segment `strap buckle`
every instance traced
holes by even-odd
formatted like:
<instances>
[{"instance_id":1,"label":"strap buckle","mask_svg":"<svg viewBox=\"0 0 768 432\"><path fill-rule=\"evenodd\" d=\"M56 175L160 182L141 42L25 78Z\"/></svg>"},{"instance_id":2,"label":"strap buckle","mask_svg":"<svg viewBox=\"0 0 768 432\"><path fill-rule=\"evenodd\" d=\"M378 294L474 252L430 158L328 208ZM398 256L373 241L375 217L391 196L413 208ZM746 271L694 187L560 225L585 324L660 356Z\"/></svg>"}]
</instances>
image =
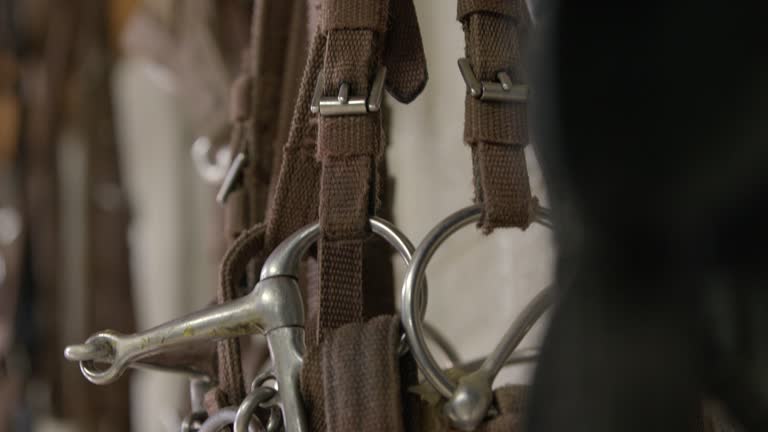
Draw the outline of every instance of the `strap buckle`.
<instances>
[{"instance_id":1,"label":"strap buckle","mask_svg":"<svg viewBox=\"0 0 768 432\"><path fill-rule=\"evenodd\" d=\"M323 89L325 86L325 76L324 71L321 71L318 77L310 107L312 113L327 116L358 115L363 115L372 112L378 112L381 107L383 96L383 92L387 69L383 66L378 69L372 84L370 92L367 96L355 96L349 97L350 87L348 83L342 81L337 97L326 97L322 95Z\"/></svg>"},{"instance_id":2,"label":"strap buckle","mask_svg":"<svg viewBox=\"0 0 768 432\"><path fill-rule=\"evenodd\" d=\"M522 84L513 84L509 75L505 70L497 73L498 82L490 81L480 81L475 74L468 59L464 58L459 58L458 63L459 69L471 96L483 101L504 102L526 102L528 98L529 86Z\"/></svg>"}]
</instances>

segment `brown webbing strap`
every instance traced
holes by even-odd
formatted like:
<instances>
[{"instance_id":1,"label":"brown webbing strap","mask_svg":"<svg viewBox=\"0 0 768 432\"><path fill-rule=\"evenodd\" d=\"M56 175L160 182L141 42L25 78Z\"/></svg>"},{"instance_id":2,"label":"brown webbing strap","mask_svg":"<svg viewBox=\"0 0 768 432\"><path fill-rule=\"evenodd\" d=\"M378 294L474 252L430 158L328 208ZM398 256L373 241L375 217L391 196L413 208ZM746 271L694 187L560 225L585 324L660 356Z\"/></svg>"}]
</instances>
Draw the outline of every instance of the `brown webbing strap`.
<instances>
[{"instance_id":1,"label":"brown webbing strap","mask_svg":"<svg viewBox=\"0 0 768 432\"><path fill-rule=\"evenodd\" d=\"M218 364L219 386L206 394L205 399L206 411L212 413L226 406L238 404L245 397L245 391L242 365L240 361L240 350L238 339L224 339L230 343L218 343ZM258 224L245 231L231 244L222 260L219 275L219 303L223 302L221 294L225 292L231 293L236 291L240 282L245 275L248 264L254 259L258 261L264 246L264 228L262 224Z\"/></svg>"},{"instance_id":2,"label":"brown webbing strap","mask_svg":"<svg viewBox=\"0 0 768 432\"><path fill-rule=\"evenodd\" d=\"M291 85L283 85L284 80L289 80L296 71L285 69L292 64L286 57L287 50L277 48L292 44L288 42L297 39L304 43L303 24L295 29L291 24L297 24L296 14L304 11L304 5L299 2L254 2L251 45L245 72L233 83L231 99L231 114L233 125L231 144L234 154L242 152L247 160L242 173L242 187L227 198L228 234L236 239L226 256L231 256L249 236L253 228L245 232L244 238L238 237L245 227L250 227L262 220L266 212L272 174L273 154L273 142L279 134L279 115L281 106L292 104ZM213 411L222 406L237 404L244 398L245 392L240 343L239 339L227 339L218 344L219 386L208 397L208 410ZM221 281L217 295L219 303L229 301L239 296L238 283L244 277L243 273L229 265L226 258L221 267ZM251 287L256 282L258 261L254 260L248 271L247 286ZM263 249L258 247L250 257ZM241 264L247 268L250 259Z\"/></svg>"},{"instance_id":3,"label":"brown webbing strap","mask_svg":"<svg viewBox=\"0 0 768 432\"><path fill-rule=\"evenodd\" d=\"M383 156L383 137L380 112L353 116L318 116L317 158L321 161L320 198L319 214L322 236L319 245L320 275L320 306L315 329L317 339L322 340L326 332L345 324L363 321L363 246L369 234L367 227L368 217L376 212L378 188L377 166ZM353 95L368 95L375 72L382 63L383 38L387 29L388 1L377 0L361 1L330 0L324 3L320 30L327 35L324 65L325 85L323 95L335 95L343 83L349 84Z\"/></svg>"},{"instance_id":4,"label":"brown webbing strap","mask_svg":"<svg viewBox=\"0 0 768 432\"><path fill-rule=\"evenodd\" d=\"M326 81L326 94L335 94L338 90L339 74L350 74L342 78L351 84L353 95L366 94L376 69L381 62L356 65L357 60L346 57L349 53L334 48L331 52L326 48L329 37L326 31L319 31L313 39L292 122L292 127L284 151L284 158L267 223L266 246L269 251L296 230L318 218L321 175L321 165L316 161L316 156L333 167L326 171L324 193L327 199L320 220L334 236L348 236L351 227L359 237L360 225L367 238L367 218L375 205L375 194L379 187L374 165L380 158L382 144L379 114L373 114L328 120L311 114L309 106L319 73L325 63L329 70ZM345 26L359 27L364 20L370 20L373 15L370 11L384 11L384 18L378 18L378 30L390 30L387 36L391 42L384 51L383 34L378 36L376 56L383 55L389 69L387 88L398 100L411 101L423 88L426 81L426 68L420 41L412 37L419 34L412 3L408 0L399 0L392 3L390 10L370 7L352 2L353 12L342 14L330 21L329 14L324 13L322 29L335 28L334 43L342 41L348 49L355 43L343 38L361 35L369 45L374 43L374 30L345 30ZM368 189L363 193L357 191L351 194L355 200L338 203L330 199L340 199L338 194L331 195L331 190L338 192L329 170L344 170L338 177L352 175L359 186ZM386 286L386 298L375 302L372 294L356 313L362 317L372 316L384 310L391 310L391 286ZM312 346L318 335L318 304L309 302L307 343ZM339 249L348 254L344 262L360 262L360 246L341 245L339 241ZM359 286L362 270L358 263L353 270L357 276L336 278ZM331 2L323 5L324 12L330 8L350 8L342 3ZM370 266L389 266L388 262L377 260ZM345 158L356 159L354 163L336 163ZM351 218L355 223L339 222L343 217ZM332 262L330 256L325 253L326 263ZM316 293L309 289L308 297L312 298ZM328 144L317 145L321 140ZM364 42L356 42L364 48ZM357 168L366 169L357 173ZM344 302L348 297L339 297ZM322 122L322 130L317 126Z\"/></svg>"},{"instance_id":5,"label":"brown webbing strap","mask_svg":"<svg viewBox=\"0 0 768 432\"><path fill-rule=\"evenodd\" d=\"M486 233L497 227L515 227L526 228L531 221L535 202L531 195L524 150L528 142L527 104L519 102L506 103L482 101L468 94L465 101L465 118L464 141L471 146L476 200L484 209L480 225ZM525 76L521 66L523 39L529 20L525 0L458 0L458 20L462 22L465 34L466 55L477 78L482 81L498 81L497 73L504 71L508 73L513 83L520 83Z\"/></svg>"},{"instance_id":6,"label":"brown webbing strap","mask_svg":"<svg viewBox=\"0 0 768 432\"><path fill-rule=\"evenodd\" d=\"M307 411L311 413L310 428L314 431L355 432L360 431L403 431L405 414L401 398L401 373L399 363L398 345L400 334L399 318L392 316L381 316L362 323L347 324L328 333L322 344L307 353L302 378L302 389L307 399Z\"/></svg>"},{"instance_id":7,"label":"brown webbing strap","mask_svg":"<svg viewBox=\"0 0 768 432\"><path fill-rule=\"evenodd\" d=\"M380 204L378 197L382 182L380 170L384 147L381 112L354 116L318 116L317 156L321 163L319 219L323 235L319 247L320 269L320 303L316 327L318 341L322 339L325 332L347 323L359 321L371 316L395 311L391 286L367 286L363 293L363 249L368 236L368 218L376 212ZM399 100L411 101L423 88L427 79L421 42L412 1L371 1L329 0L324 3L320 31L326 35L323 95L335 95L343 83L348 84L353 95L368 95L375 75L382 65L388 66L387 89Z\"/></svg>"},{"instance_id":8,"label":"brown webbing strap","mask_svg":"<svg viewBox=\"0 0 768 432\"><path fill-rule=\"evenodd\" d=\"M353 95L366 94L376 68L382 61L364 63L362 73L347 55L352 51L342 52L337 48L327 49L328 43L343 41L346 48L358 45L377 56L382 55L383 41L379 34L376 50L341 36L362 35L370 46L375 40L373 30L350 30L343 26L355 27L371 18L370 11L378 11L391 17L391 22L379 17L379 29L399 32L400 38L393 34L386 35L393 42L383 54L389 68L388 90L401 100L410 101L423 89L426 79L425 63L420 42L416 44L413 37L403 35L406 30L418 35L418 28L411 0L392 1L392 10L360 8L331 22L327 7L339 7L339 2L325 5L322 29L327 29L329 21L337 34L329 36L326 31L318 31L313 38L293 117L291 130L285 147L281 169L267 221L265 247L267 253L293 232L318 219L321 191L321 167L325 170L325 164L337 164L332 169L339 176L350 176L355 185L366 188L365 192L354 191L355 202L335 202L326 198L321 222L335 234L339 221L351 215L355 223L352 227L363 232L367 239L367 217L376 205L375 194L379 187L375 172L382 145L379 114L369 114L355 119L333 122L310 114L310 103L319 74L324 65L328 68L325 92L332 95L338 92L339 79L350 81ZM303 388L313 431L325 430L325 394L321 356L322 347L318 345L320 300L310 273L306 296L308 329L306 334L309 351L302 374ZM351 289L359 289L363 270L359 264L361 253L358 244L348 248L340 247L341 256L333 256L343 265L348 265L353 274L350 279L338 278L339 283L348 283ZM370 303L359 304L360 296L338 297L339 302L357 301L355 321L373 315L366 309ZM351 363L342 367L356 367L370 374L378 374L377 370L364 364ZM327 170L323 185L336 188ZM379 259L371 264L390 266L388 260ZM385 294L391 298L393 288L387 283ZM323 263L334 266L326 252ZM345 224L338 232L344 234L350 230ZM339 78L339 74L351 71L357 72ZM342 137L340 142L328 142L336 139L334 133ZM333 212L346 212L341 219ZM327 300L322 309L329 313ZM366 218L362 225L356 221L361 218ZM318 124L322 122L324 130L320 132ZM353 243L363 243L357 237ZM379 409L370 404L367 409ZM324 139L324 146L317 145ZM347 157L353 162L344 162ZM316 156L324 163L318 163Z\"/></svg>"}]
</instances>

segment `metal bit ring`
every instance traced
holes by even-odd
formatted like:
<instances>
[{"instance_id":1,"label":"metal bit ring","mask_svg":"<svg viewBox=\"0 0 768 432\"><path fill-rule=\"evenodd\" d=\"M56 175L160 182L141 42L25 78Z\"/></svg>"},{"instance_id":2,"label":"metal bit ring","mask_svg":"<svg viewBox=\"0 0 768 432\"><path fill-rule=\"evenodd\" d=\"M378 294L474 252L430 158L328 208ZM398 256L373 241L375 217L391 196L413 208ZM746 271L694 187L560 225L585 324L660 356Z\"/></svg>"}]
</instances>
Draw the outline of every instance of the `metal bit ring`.
<instances>
[{"instance_id":1,"label":"metal bit ring","mask_svg":"<svg viewBox=\"0 0 768 432\"><path fill-rule=\"evenodd\" d=\"M425 277L427 265L439 246L451 235L463 227L479 220L482 215L482 209L476 205L462 209L446 218L430 231L414 253L412 261L406 274L401 293L401 318L413 355L425 379L447 400L453 397L457 389L457 384L442 371L426 345L422 320L418 318L418 305L413 300L419 296L418 288ZM530 319L536 320L551 302L549 291L545 289L545 294L540 294L529 306L523 314L526 319L522 323L519 319L513 327L525 326L522 336L530 327ZM549 227L548 216L545 209L536 209L536 223ZM512 327L505 336L505 342L511 338L519 342L520 333ZM491 363L494 368L506 359L506 355L500 362L495 358L490 358L484 363ZM509 349L508 343L503 350L497 350L496 354Z\"/></svg>"}]
</instances>

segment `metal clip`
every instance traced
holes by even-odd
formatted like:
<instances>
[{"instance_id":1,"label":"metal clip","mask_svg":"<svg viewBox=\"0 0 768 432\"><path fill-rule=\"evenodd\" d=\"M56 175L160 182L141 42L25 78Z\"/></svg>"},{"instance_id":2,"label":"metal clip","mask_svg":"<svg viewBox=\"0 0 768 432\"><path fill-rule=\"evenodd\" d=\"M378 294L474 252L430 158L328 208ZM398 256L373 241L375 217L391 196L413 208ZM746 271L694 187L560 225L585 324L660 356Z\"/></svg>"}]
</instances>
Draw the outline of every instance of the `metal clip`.
<instances>
[{"instance_id":1,"label":"metal clip","mask_svg":"<svg viewBox=\"0 0 768 432\"><path fill-rule=\"evenodd\" d=\"M529 87L523 84L517 85L513 84L509 75L505 70L497 73L498 82L488 81L480 81L473 71L468 59L464 58L459 58L458 64L461 74L471 95L483 101L504 102L524 102L528 100Z\"/></svg>"},{"instance_id":2,"label":"metal clip","mask_svg":"<svg viewBox=\"0 0 768 432\"><path fill-rule=\"evenodd\" d=\"M244 152L240 152L235 157L227 170L220 188L216 197L216 201L221 205L225 204L228 196L235 188L236 181L239 179L241 172L246 163L247 159Z\"/></svg>"},{"instance_id":3,"label":"metal clip","mask_svg":"<svg viewBox=\"0 0 768 432\"><path fill-rule=\"evenodd\" d=\"M349 97L350 87L348 83L342 82L339 88L338 96L332 97L326 97L322 95L325 85L325 75L324 70L320 72L318 77L310 107L312 113L327 116L358 115L363 115L372 112L378 112L381 107L383 96L383 92L387 69L382 66L378 70L374 78L369 95L365 96L355 96Z\"/></svg>"}]
</instances>

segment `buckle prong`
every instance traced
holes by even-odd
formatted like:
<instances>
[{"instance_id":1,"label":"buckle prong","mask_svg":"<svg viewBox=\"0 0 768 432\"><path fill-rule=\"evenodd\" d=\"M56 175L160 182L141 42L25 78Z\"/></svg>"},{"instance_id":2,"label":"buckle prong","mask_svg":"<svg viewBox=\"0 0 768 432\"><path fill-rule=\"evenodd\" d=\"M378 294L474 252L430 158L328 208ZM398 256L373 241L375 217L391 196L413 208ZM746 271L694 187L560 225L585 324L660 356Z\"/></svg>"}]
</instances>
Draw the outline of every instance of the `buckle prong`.
<instances>
[{"instance_id":1,"label":"buckle prong","mask_svg":"<svg viewBox=\"0 0 768 432\"><path fill-rule=\"evenodd\" d=\"M490 81L480 81L475 74L468 59L464 58L459 58L458 65L461 73L469 92L472 97L485 101L504 102L523 102L527 101L529 90L527 85L513 83L509 74L505 71L501 71L497 73L498 82Z\"/></svg>"},{"instance_id":2,"label":"buckle prong","mask_svg":"<svg viewBox=\"0 0 768 432\"><path fill-rule=\"evenodd\" d=\"M327 116L356 115L363 115L372 112L380 111L382 102L384 85L386 77L386 67L381 66L377 72L371 85L370 93L366 96L350 96L350 85L346 81L340 84L338 93L336 97L329 97L323 96L323 90L325 86L325 74L323 70L319 73L310 107L311 113Z\"/></svg>"}]
</instances>

